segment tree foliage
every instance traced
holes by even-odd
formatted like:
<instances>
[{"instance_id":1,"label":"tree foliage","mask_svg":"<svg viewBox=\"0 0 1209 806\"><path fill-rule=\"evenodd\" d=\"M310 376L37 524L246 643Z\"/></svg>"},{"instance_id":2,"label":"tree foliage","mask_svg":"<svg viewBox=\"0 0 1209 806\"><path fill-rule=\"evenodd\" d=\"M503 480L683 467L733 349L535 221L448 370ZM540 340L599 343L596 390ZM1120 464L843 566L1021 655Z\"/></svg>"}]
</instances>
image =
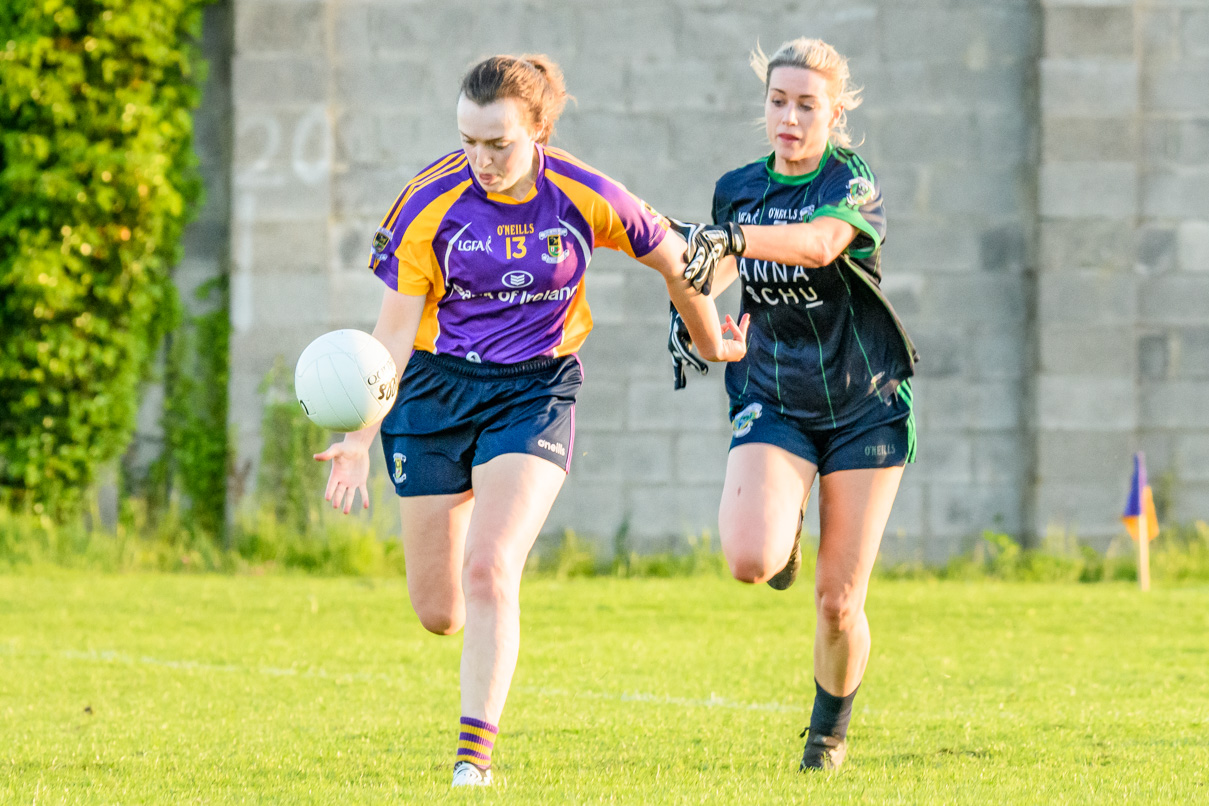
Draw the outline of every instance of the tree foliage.
<instances>
[{"instance_id":1,"label":"tree foliage","mask_svg":"<svg viewBox=\"0 0 1209 806\"><path fill-rule=\"evenodd\" d=\"M192 110L199 102L201 78L195 41L200 31L202 0L6 0L0 4L0 488L40 509L71 507L91 481L96 467L120 454L131 436L138 402L138 387L164 334L178 321L180 308L171 279L183 229L202 188L192 145Z\"/></svg>"}]
</instances>

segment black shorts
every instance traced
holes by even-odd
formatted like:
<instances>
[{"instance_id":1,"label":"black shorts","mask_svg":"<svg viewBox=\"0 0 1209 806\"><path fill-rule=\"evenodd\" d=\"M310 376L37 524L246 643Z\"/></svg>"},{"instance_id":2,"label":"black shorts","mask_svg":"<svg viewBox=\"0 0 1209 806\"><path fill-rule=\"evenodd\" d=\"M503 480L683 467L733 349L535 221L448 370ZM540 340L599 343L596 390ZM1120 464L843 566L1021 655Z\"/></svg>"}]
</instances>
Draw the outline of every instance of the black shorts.
<instances>
[{"instance_id":1,"label":"black shorts","mask_svg":"<svg viewBox=\"0 0 1209 806\"><path fill-rule=\"evenodd\" d=\"M790 416L780 414L777 403L747 398L737 401L732 407L732 434L731 449L743 444L758 443L775 445L814 464L820 476L840 470L902 466L915 460L916 439L910 382L904 379L889 401L883 402L875 398L858 419L837 428L807 428Z\"/></svg>"},{"instance_id":2,"label":"black shorts","mask_svg":"<svg viewBox=\"0 0 1209 806\"><path fill-rule=\"evenodd\" d=\"M537 359L519 364L476 364L463 359L416 350L408 361L396 403L382 423L382 443L389 474L399 496L412 496L461 493L471 489L471 468L507 453L524 453L546 459L569 471L573 447L575 398L582 381L582 368L576 356Z\"/></svg>"}]
</instances>

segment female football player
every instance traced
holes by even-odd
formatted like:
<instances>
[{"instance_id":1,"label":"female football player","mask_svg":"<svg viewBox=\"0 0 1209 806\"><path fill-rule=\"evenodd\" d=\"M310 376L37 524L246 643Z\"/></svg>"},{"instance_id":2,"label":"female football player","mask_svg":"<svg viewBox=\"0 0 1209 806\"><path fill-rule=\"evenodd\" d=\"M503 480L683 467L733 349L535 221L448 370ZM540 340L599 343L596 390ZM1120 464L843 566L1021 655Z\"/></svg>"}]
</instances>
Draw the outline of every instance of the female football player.
<instances>
[{"instance_id":1,"label":"female football player","mask_svg":"<svg viewBox=\"0 0 1209 806\"><path fill-rule=\"evenodd\" d=\"M726 367L732 434L719 520L722 546L734 578L784 589L793 582L801 562L801 512L816 475L820 486L820 536L815 584L816 629L814 652L815 698L800 769L834 769L843 762L852 704L870 653L870 633L864 607L869 577L906 462L914 461L914 424L909 381L917 355L897 316L879 289L880 257L885 228L881 189L870 167L852 150L844 113L859 104L858 90L850 86L847 60L821 40L801 38L784 44L770 59L757 49L751 63L764 84L765 124L772 154L721 176L713 199L713 225L691 225L688 274L698 288L709 288L712 259L722 254L714 295L738 278L742 288L742 312L752 318L746 357ZM679 374L686 349L673 311L672 352Z\"/></svg>"},{"instance_id":2,"label":"female football player","mask_svg":"<svg viewBox=\"0 0 1209 806\"><path fill-rule=\"evenodd\" d=\"M456 116L463 148L432 163L405 187L375 234L370 266L387 285L374 335L389 348L401 373L398 401L380 425L387 466L400 500L408 587L412 605L425 628L440 635L465 630L461 669L462 714L453 785L490 785L491 753L519 649L519 585L526 558L565 478L573 453L575 398L583 377L577 354L593 324L585 296L584 273L596 247L619 250L661 273L690 330L712 360L733 361L743 356L746 322L720 324L711 298L695 292L683 277L686 243L662 217L620 185L548 143L567 96L559 68L545 56L493 56L472 67L462 81ZM352 433L314 458L333 463L325 497L348 513L358 490L365 505L370 445L378 426Z\"/></svg>"}]
</instances>

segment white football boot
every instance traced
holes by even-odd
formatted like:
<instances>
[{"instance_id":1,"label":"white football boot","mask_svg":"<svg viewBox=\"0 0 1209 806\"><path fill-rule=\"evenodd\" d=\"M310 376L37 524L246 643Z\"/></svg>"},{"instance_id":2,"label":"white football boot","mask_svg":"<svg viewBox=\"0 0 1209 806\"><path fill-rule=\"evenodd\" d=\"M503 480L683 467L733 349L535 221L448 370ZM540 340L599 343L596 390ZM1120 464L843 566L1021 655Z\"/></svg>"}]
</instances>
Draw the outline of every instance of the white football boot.
<instances>
[{"instance_id":1,"label":"white football boot","mask_svg":"<svg viewBox=\"0 0 1209 806\"><path fill-rule=\"evenodd\" d=\"M468 761L460 761L455 764L452 782L452 787L469 786L492 786L492 773L490 768L483 770Z\"/></svg>"}]
</instances>

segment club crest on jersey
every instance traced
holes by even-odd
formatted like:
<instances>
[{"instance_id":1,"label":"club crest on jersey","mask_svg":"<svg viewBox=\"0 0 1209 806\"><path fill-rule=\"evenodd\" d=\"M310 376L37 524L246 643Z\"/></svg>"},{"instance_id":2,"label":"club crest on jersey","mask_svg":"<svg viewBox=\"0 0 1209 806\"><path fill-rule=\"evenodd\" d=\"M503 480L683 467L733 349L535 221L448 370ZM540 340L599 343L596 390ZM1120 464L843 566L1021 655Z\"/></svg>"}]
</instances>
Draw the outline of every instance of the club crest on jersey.
<instances>
[{"instance_id":1,"label":"club crest on jersey","mask_svg":"<svg viewBox=\"0 0 1209 806\"><path fill-rule=\"evenodd\" d=\"M394 452L393 457L394 471L392 477L393 481L397 484L405 482L408 475L404 472L403 467L406 461L406 457L403 453Z\"/></svg>"},{"instance_id":2,"label":"club crest on jersey","mask_svg":"<svg viewBox=\"0 0 1209 806\"><path fill-rule=\"evenodd\" d=\"M874 185L870 180L862 176L858 176L852 178L848 183L848 193L846 199L846 203L855 207L859 207L869 201L874 196Z\"/></svg>"},{"instance_id":3,"label":"club crest on jersey","mask_svg":"<svg viewBox=\"0 0 1209 806\"><path fill-rule=\"evenodd\" d=\"M732 428L734 437L742 437L747 435L752 430L755 420L761 416L762 410L762 404L758 402L753 402L738 413L735 417L732 423Z\"/></svg>"},{"instance_id":4,"label":"club crest on jersey","mask_svg":"<svg viewBox=\"0 0 1209 806\"><path fill-rule=\"evenodd\" d=\"M568 234L568 230L564 228L551 228L538 233L539 237L545 239L547 244L546 253L542 255L542 260L548 263L558 263L569 257L570 251L566 249L562 239Z\"/></svg>"},{"instance_id":5,"label":"club crest on jersey","mask_svg":"<svg viewBox=\"0 0 1209 806\"><path fill-rule=\"evenodd\" d=\"M394 234L388 229L384 227L380 227L374 235L372 244L374 256L380 258L385 256L385 252Z\"/></svg>"}]
</instances>

